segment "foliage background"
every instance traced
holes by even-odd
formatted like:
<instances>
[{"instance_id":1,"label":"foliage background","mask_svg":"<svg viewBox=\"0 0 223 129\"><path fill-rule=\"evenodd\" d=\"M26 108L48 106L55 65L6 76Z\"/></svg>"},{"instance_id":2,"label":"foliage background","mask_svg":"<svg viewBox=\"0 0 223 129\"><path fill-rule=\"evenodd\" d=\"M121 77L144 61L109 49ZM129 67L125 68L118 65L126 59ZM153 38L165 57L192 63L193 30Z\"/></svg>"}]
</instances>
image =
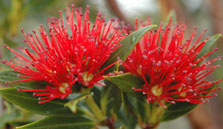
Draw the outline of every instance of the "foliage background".
<instances>
[{"instance_id":1,"label":"foliage background","mask_svg":"<svg viewBox=\"0 0 223 129\"><path fill-rule=\"evenodd\" d=\"M134 24L135 16L139 19L145 20L148 15L151 18L155 24L159 24L160 21L164 21L168 16L171 10L175 11L176 17L178 23L185 23L187 26L187 34L190 34L196 25L198 28L198 33L202 31L205 27L209 29L205 36L223 32L223 9L220 5L223 5L223 0L150 0L75 0L4 0L0 0L0 44L7 44L12 47L17 48L24 46L24 38L20 31L23 27L26 32L30 32L34 29L37 30L40 24L47 27L47 18L53 16L59 17L57 11L64 9L68 5L74 4L78 7L85 8L87 4L90 5L90 17L93 21L98 11L101 11L107 18L116 17L133 26ZM188 115L182 118L169 122L161 124L159 129L163 129L167 128L176 129L180 128L183 129L220 129L223 125L223 98L222 91L219 91L218 97L212 98L209 103L199 105L195 110ZM13 107L9 104L5 104L1 98L0 111L0 128L11 128L9 127L3 127L4 122L8 122L14 119L24 119L28 120L37 119L42 116L33 116L26 112L21 114L16 107ZM2 47L0 47L0 59L6 59L13 58L9 51ZM218 42L215 47L219 48L218 52L213 54L212 57L221 56L223 53L223 39L221 38ZM221 68L213 74L209 79L217 79L222 78L223 68ZM0 70L9 69L1 63ZM10 107L11 111L6 111L6 107ZM5 87L5 85L1 83L0 87Z\"/></svg>"}]
</instances>

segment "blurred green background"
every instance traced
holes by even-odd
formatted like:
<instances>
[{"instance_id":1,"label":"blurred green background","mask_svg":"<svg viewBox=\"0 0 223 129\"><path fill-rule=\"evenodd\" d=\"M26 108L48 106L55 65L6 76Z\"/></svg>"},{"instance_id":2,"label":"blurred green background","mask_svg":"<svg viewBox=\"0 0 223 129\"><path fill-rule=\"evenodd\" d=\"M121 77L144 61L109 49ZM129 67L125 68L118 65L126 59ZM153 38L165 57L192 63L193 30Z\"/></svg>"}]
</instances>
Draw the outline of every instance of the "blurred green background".
<instances>
[{"instance_id":1,"label":"blurred green background","mask_svg":"<svg viewBox=\"0 0 223 129\"><path fill-rule=\"evenodd\" d=\"M84 9L86 5L90 5L90 20L94 21L94 19L98 11L102 12L108 19L115 17L119 18L122 21L133 26L136 17L139 19L144 20L149 16L152 20L154 24L159 24L160 21L165 21L171 11L175 12L176 18L178 23L185 23L187 26L187 32L188 36L193 30L194 26L198 26L198 34L205 28L209 28L203 39L207 36L223 32L223 8L220 6L223 5L223 0L0 0L0 44L7 44L13 48L17 48L25 46L24 41L23 43L24 38L20 31L23 27L26 33L37 30L40 25L41 24L47 28L47 19L50 17L58 17L58 10L62 10L73 3L77 7L81 7ZM218 97L212 98L210 102L199 106L192 112L188 115L179 119L166 123L162 123L158 129L222 129L223 125L223 98L222 91L219 91ZM34 116L31 114L24 111L21 112L18 108L0 99L0 129L9 129L13 128L13 125L22 124L22 122L28 122L37 119L42 116ZM221 38L214 47L219 48L219 51L213 54L210 58L214 58L223 54L223 39ZM0 59L9 59L14 57L9 51L3 47L0 47ZM211 79L222 79L223 67L209 77ZM8 69L7 67L1 64L0 67L0 71ZM3 83L0 87L6 87ZM223 64L221 60L218 63ZM223 83L219 84L222 86Z\"/></svg>"}]
</instances>

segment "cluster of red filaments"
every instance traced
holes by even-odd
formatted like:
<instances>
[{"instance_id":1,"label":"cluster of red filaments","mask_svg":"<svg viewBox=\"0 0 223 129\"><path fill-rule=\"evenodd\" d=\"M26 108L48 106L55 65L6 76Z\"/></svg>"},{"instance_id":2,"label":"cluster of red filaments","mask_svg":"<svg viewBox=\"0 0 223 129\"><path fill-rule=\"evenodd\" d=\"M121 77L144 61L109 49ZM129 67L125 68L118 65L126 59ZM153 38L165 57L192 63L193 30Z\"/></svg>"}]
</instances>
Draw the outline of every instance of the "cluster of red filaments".
<instances>
[{"instance_id":1,"label":"cluster of red filaments","mask_svg":"<svg viewBox=\"0 0 223 129\"><path fill-rule=\"evenodd\" d=\"M168 25L163 29L162 23L157 30L148 32L141 40L136 47L123 64L126 71L137 75L143 79L145 83L140 89L133 88L134 91L139 91L146 95L147 95L147 102L153 102L158 101L162 107L166 107L162 102L168 102L173 104L177 101L183 101L195 104L202 103L207 101L209 97L215 96L218 94L206 95L220 89L218 88L213 88L215 84L217 84L222 80L214 81L208 81L203 79L213 72L220 65L211 66L209 65L213 62L222 58L220 57L216 58L207 62L203 63L204 59L215 51L216 49L205 55L201 57L199 54L204 46L208 38L200 42L200 40L205 31L200 35L196 41L192 40L195 35L196 30L195 28L189 40L184 41L183 38L185 30L185 26L178 25L172 28L171 27L171 19Z\"/></svg>"},{"instance_id":2,"label":"cluster of red filaments","mask_svg":"<svg viewBox=\"0 0 223 129\"><path fill-rule=\"evenodd\" d=\"M65 11L66 20L63 20L62 12L60 10L60 18L49 18L49 35L41 25L39 31L40 36L37 36L36 30L32 33L27 34L22 31L26 39L25 42L29 47L29 49L25 48L21 54L15 51L6 45L5 46L15 54L18 55L14 62L6 61L2 62L11 67L16 71L22 74L17 75L25 79L17 81L7 81L10 83L33 81L45 81L51 83L44 88L40 87L40 89L18 89L21 91L34 92L34 96L38 96L41 104L57 98L64 99L72 92L72 87L77 83L90 88L95 84L102 84L97 82L103 79L104 71L113 65L114 63L102 69L102 65L109 59L111 53L119 47L117 44L124 36L118 25L118 20L111 19L109 22L105 23L105 19L101 17L99 12L93 25L89 22L89 7L86 8L84 16L81 9L76 9L73 4L71 11L68 7Z\"/></svg>"}]
</instances>

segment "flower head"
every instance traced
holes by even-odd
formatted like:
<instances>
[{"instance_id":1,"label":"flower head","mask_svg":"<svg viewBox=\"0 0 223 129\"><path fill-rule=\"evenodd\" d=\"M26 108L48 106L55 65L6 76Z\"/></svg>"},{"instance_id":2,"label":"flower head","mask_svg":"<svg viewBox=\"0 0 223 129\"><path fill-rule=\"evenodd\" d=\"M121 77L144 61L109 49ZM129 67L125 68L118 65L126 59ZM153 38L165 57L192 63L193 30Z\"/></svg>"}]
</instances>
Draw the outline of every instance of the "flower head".
<instances>
[{"instance_id":1,"label":"flower head","mask_svg":"<svg viewBox=\"0 0 223 129\"><path fill-rule=\"evenodd\" d=\"M26 34L22 29L22 32L26 38L25 43L30 47L22 50L23 55L15 51L6 45L7 48L17 55L18 58L13 62L7 61L2 62L11 67L16 71L22 74L17 75L25 79L24 80L14 81L8 81L11 82L40 81L45 81L49 83L45 88L37 89L18 89L24 91L34 92L34 96L38 96L42 103L58 98L64 99L66 97L72 92L72 87L79 85L91 88L95 84L99 84L98 81L102 80L104 75L104 71L115 64L112 64L102 69L102 65L109 59L110 54L118 48L117 44L124 36L118 25L118 20L111 19L107 24L99 12L93 25L89 22L89 7L86 8L84 16L82 13L81 9L76 9L73 5L71 11L68 7L65 11L66 19L63 19L62 13L60 10L60 19L49 17L49 35L41 25L39 31L40 36L38 36L35 30L32 35L31 33Z\"/></svg>"},{"instance_id":2,"label":"flower head","mask_svg":"<svg viewBox=\"0 0 223 129\"><path fill-rule=\"evenodd\" d=\"M203 79L213 72L220 65L210 66L211 63L217 60L221 59L221 57L216 58L205 63L203 63L204 59L216 50L216 49L205 55L201 57L198 56L205 44L208 38L200 42L200 40L205 31L204 31L195 42L193 39L195 35L196 29L192 33L189 40L184 41L185 26L177 25L175 27L171 26L171 19L168 25L167 24L164 30L162 25L156 30L148 32L140 41L124 63L123 61L123 65L126 71L137 75L143 79L145 83L142 87L137 89L133 87L133 90L141 92L145 95L147 95L147 101L150 102L158 101L163 107L167 107L162 103L162 101L171 103L175 104L175 101L184 101L196 104L206 102L208 97L216 96L216 94L209 95L205 95L220 89L219 88L211 89L213 85L219 83L221 80L211 82Z\"/></svg>"}]
</instances>

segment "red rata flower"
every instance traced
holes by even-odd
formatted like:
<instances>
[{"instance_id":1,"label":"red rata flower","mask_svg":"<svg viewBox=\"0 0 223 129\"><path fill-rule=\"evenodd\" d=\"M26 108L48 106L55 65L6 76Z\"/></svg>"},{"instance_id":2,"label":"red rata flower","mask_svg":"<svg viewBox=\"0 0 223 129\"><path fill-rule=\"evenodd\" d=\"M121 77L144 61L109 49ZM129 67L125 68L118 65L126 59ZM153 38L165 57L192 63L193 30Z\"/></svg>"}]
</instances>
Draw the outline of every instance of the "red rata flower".
<instances>
[{"instance_id":1,"label":"red rata flower","mask_svg":"<svg viewBox=\"0 0 223 129\"><path fill-rule=\"evenodd\" d=\"M210 88L215 84L219 83L221 80L216 81L212 82L203 79L215 70L220 65L208 66L213 62L217 60L221 59L221 56L205 63L201 64L204 59L216 50L216 49L207 54L200 58L198 56L200 52L204 46L208 38L205 41L199 42L201 38L205 31L200 35L197 41L192 42L196 29L193 32L189 40L183 41L185 26L178 25L172 28L171 27L171 19L165 29L162 29L162 23L157 30L148 32L141 40L123 64L126 71L137 75L143 79L145 83L141 88L133 88L134 91L141 91L145 95L147 95L147 101L150 102L158 101L162 106L166 108L166 106L161 102L164 101L169 102L173 104L177 101L184 101L196 104L206 102L208 97L216 96L216 94L206 96L206 94L219 90L219 88L208 90Z\"/></svg>"},{"instance_id":2,"label":"red rata flower","mask_svg":"<svg viewBox=\"0 0 223 129\"><path fill-rule=\"evenodd\" d=\"M15 63L7 61L2 62L11 67L17 72L21 73L20 77L24 78L24 80L14 81L7 81L10 82L41 81L49 82L52 85L48 85L43 89L18 89L21 91L34 92L34 96L38 96L41 104L57 98L63 99L69 95L72 91L72 86L78 83L90 88L95 84L102 84L97 82L103 79L104 71L116 63L114 63L101 70L102 65L109 59L110 54L118 48L117 44L124 36L118 25L118 20L111 19L106 25L104 18L102 18L99 12L97 16L94 24L92 25L89 20L89 8L88 6L83 16L81 9L76 9L73 5L71 10L66 8L66 21L63 20L62 13L60 10L60 19L54 18L49 18L49 36L42 26L39 27L40 37L39 38L34 30L33 35L22 32L26 38L25 42L30 47L31 51L26 48L22 51L26 56L20 54L7 46L7 48L17 55L18 59L14 61ZM76 24L74 20L74 14L76 17Z\"/></svg>"}]
</instances>

